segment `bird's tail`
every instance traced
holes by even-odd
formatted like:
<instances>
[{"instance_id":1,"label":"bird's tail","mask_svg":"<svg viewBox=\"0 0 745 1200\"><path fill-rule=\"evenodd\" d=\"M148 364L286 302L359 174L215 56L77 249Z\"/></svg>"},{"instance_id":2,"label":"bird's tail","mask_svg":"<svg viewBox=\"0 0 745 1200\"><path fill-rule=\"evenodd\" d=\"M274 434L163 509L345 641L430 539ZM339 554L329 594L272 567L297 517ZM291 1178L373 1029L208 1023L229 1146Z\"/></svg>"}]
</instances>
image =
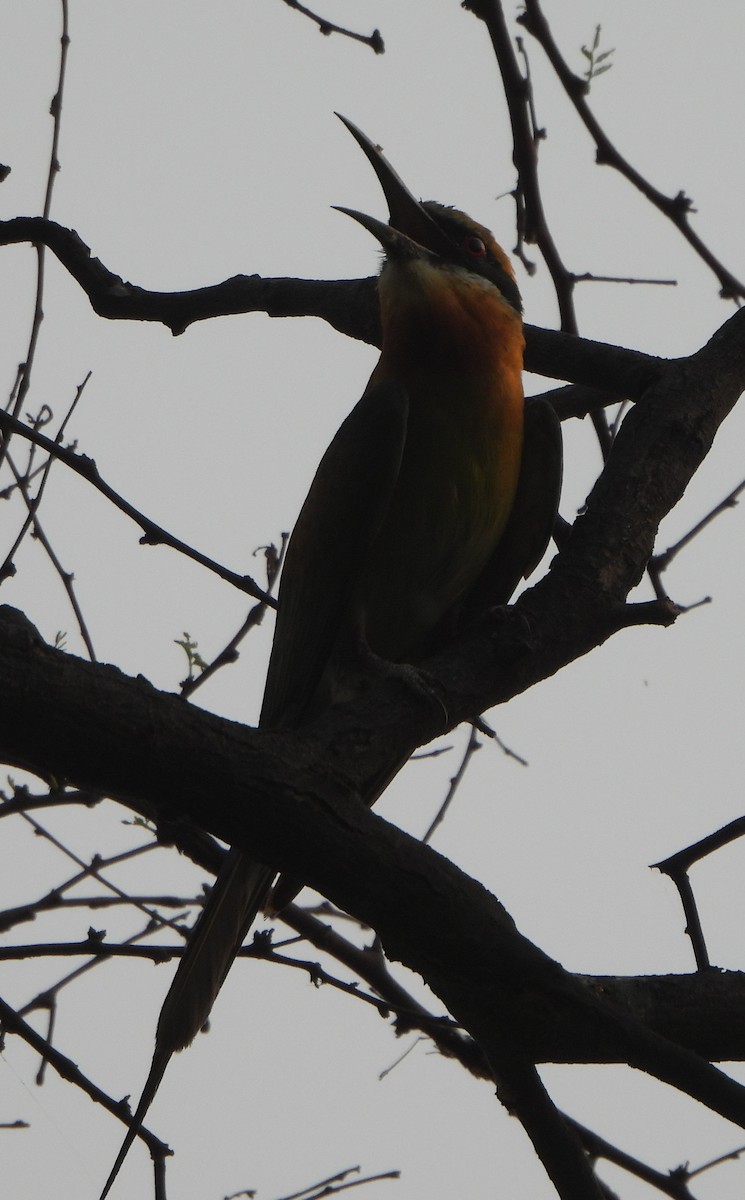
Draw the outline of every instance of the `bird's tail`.
<instances>
[{"instance_id":1,"label":"bird's tail","mask_svg":"<svg viewBox=\"0 0 745 1200\"><path fill-rule=\"evenodd\" d=\"M161 1010L157 1028L155 1049L150 1071L129 1129L100 1198L105 1200L133 1141L140 1129L173 1053L188 1046L205 1023L230 968L256 916L265 903L275 872L236 849L230 849L200 916L193 930Z\"/></svg>"},{"instance_id":2,"label":"bird's tail","mask_svg":"<svg viewBox=\"0 0 745 1200\"><path fill-rule=\"evenodd\" d=\"M254 861L240 850L230 849L190 938L160 1013L156 1035L156 1047L171 1054L188 1046L205 1023L230 968L252 924L263 905L276 872Z\"/></svg>"}]
</instances>

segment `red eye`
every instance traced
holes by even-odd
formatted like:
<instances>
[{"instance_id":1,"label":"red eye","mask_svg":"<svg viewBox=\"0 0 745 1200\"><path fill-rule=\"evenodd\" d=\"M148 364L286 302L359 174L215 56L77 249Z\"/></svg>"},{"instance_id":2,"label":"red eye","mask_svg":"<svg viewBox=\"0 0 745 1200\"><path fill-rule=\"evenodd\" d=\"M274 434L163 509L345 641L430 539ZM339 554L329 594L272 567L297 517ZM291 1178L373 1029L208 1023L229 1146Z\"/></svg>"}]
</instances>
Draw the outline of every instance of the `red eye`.
<instances>
[{"instance_id":1,"label":"red eye","mask_svg":"<svg viewBox=\"0 0 745 1200\"><path fill-rule=\"evenodd\" d=\"M465 239L464 246L469 255L475 258L480 258L485 256L487 252L485 243L477 234L469 234Z\"/></svg>"}]
</instances>

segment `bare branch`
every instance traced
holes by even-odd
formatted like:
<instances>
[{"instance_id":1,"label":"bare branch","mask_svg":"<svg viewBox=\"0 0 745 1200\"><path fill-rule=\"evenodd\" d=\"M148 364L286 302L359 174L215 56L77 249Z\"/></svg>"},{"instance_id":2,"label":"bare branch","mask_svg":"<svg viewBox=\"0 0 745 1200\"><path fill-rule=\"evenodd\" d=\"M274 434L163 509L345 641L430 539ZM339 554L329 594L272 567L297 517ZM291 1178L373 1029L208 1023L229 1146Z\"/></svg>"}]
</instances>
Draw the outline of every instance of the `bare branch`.
<instances>
[{"instance_id":1,"label":"bare branch","mask_svg":"<svg viewBox=\"0 0 745 1200\"><path fill-rule=\"evenodd\" d=\"M375 29L371 35L364 35L339 26L316 14L297 0L282 0L285 4L307 17L318 25L320 33L326 36L336 33L369 46L377 55L385 52L384 42L379 30Z\"/></svg>"},{"instance_id":2,"label":"bare branch","mask_svg":"<svg viewBox=\"0 0 745 1200\"><path fill-rule=\"evenodd\" d=\"M464 752L455 774L451 778L447 794L439 809L422 839L426 844L430 841L434 833L444 819L467 769L470 760L481 745L478 739L477 728L474 723L470 729L469 738Z\"/></svg>"},{"instance_id":3,"label":"bare branch","mask_svg":"<svg viewBox=\"0 0 745 1200\"><path fill-rule=\"evenodd\" d=\"M5 1030L18 1036L40 1055L43 1061L49 1063L61 1077L79 1088L93 1100L119 1119L128 1122L130 1115L126 1101L115 1102L82 1073L75 1063L57 1050L20 1017L12 1007L0 997L0 1023ZM154 1158L163 1158L172 1153L166 1144L145 1128L140 1128L138 1133Z\"/></svg>"},{"instance_id":4,"label":"bare branch","mask_svg":"<svg viewBox=\"0 0 745 1200\"><path fill-rule=\"evenodd\" d=\"M711 966L696 902L688 874L690 867L695 863L708 855L738 839L745 834L745 816L731 822L719 830L662 861L652 864L653 868L669 876L678 890L686 919L686 931L691 941L698 969L705 970Z\"/></svg>"},{"instance_id":5,"label":"bare branch","mask_svg":"<svg viewBox=\"0 0 745 1200\"><path fill-rule=\"evenodd\" d=\"M0 245L33 240L47 244L89 297L96 312L110 319L149 320L161 323L181 334L192 322L232 313L262 312L274 317L315 316L325 320L344 335L379 346L380 331L374 278L344 281L316 281L297 279L267 279L257 276L237 276L223 283L191 291L162 293L125 283L96 259L75 232L41 218L17 218L0 223ZM526 325L526 370L605 391L616 399L637 398L660 377L665 361L647 354L554 331ZM594 404L565 415L584 415L598 406Z\"/></svg>"},{"instance_id":6,"label":"bare branch","mask_svg":"<svg viewBox=\"0 0 745 1200\"><path fill-rule=\"evenodd\" d=\"M156 524L127 501L100 477L95 461L89 457L57 444L7 414L0 412L0 430L13 431L47 451L51 458L59 460L90 483L117 508L139 525L143 532L141 543L148 545L166 545L205 567L236 588L257 598L270 607L276 607L276 601L259 587L250 576L239 574L220 565L214 560L198 551Z\"/></svg>"},{"instance_id":7,"label":"bare branch","mask_svg":"<svg viewBox=\"0 0 745 1200\"><path fill-rule=\"evenodd\" d=\"M341 332L379 344L380 338L374 279L350 281L317 281L238 275L217 285L181 292L154 292L126 282L91 255L91 250L74 231L40 217L19 217L0 222L0 245L28 242L45 244L51 250L88 296L94 311L107 319L152 321L164 324L176 335L182 333L195 321L236 313L263 312L271 316L319 316Z\"/></svg>"},{"instance_id":8,"label":"bare branch","mask_svg":"<svg viewBox=\"0 0 745 1200\"><path fill-rule=\"evenodd\" d=\"M62 27L60 42L60 55L57 88L50 106L50 112L53 122L53 133L42 214L38 220L46 222L50 215L54 184L60 168L58 153L68 50L70 42L68 0L61 0ZM31 375L43 317L43 302L45 271L45 244L43 240L29 239L34 241L37 260L36 287L31 331L24 361L20 364L12 412L12 416L19 417L31 384ZM2 429L0 440L0 468L4 460L10 441L9 429Z\"/></svg>"},{"instance_id":9,"label":"bare branch","mask_svg":"<svg viewBox=\"0 0 745 1200\"><path fill-rule=\"evenodd\" d=\"M689 216L693 209L692 202L682 190L672 197L666 196L655 187L620 154L595 117L586 99L587 84L573 73L561 54L538 0L525 0L525 11L517 18L543 48L565 91L595 143L597 164L611 166L627 179L647 200L673 223L695 252L710 269L719 281L721 296L726 299L745 298L745 285L726 268L690 226Z\"/></svg>"},{"instance_id":10,"label":"bare branch","mask_svg":"<svg viewBox=\"0 0 745 1200\"><path fill-rule=\"evenodd\" d=\"M238 647L250 631L260 625L269 604L268 599L260 601L250 609L243 623L227 644L216 656L197 676L191 676L181 683L181 695L186 698L190 696L221 668L238 660ZM267 598L271 595L276 582L289 536L283 532L279 552L273 545L263 547L267 566Z\"/></svg>"}]
</instances>

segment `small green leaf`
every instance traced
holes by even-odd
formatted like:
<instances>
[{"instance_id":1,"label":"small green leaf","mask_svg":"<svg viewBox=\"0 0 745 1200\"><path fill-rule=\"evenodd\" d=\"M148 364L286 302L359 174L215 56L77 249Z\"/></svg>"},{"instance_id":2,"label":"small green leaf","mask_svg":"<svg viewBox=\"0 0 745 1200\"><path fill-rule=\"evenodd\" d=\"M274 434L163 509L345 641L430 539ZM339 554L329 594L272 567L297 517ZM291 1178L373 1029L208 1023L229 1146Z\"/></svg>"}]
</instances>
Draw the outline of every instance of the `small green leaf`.
<instances>
[{"instance_id":1,"label":"small green leaf","mask_svg":"<svg viewBox=\"0 0 745 1200\"><path fill-rule=\"evenodd\" d=\"M182 639L174 639L175 644L182 648L187 658L189 679L193 679L197 672L201 674L206 669L208 665L199 653L198 648L198 644L191 636L188 631L184 631Z\"/></svg>"}]
</instances>

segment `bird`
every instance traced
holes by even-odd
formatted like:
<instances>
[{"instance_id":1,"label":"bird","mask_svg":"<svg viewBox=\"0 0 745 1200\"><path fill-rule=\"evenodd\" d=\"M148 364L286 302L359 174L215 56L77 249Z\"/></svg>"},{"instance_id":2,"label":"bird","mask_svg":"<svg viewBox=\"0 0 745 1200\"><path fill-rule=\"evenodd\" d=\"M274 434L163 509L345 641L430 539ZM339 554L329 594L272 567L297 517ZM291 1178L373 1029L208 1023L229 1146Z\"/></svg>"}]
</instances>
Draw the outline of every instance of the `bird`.
<instances>
[{"instance_id":1,"label":"bird","mask_svg":"<svg viewBox=\"0 0 745 1200\"><path fill-rule=\"evenodd\" d=\"M374 236L382 248L383 260L377 284L382 340L381 354L362 396L342 424L322 458L288 543L279 589L275 630L259 723L260 729L295 729L355 695L378 670L406 670L490 607L506 603L520 580L535 569L551 539L561 482L561 437L554 411L546 402L525 406L522 384L524 341L521 298L509 258L489 230L456 208L416 199L379 149L354 123L340 117L374 168L389 208L388 223L351 208L338 208ZM182 956L159 1016L152 1066L127 1134L99 1200L105 1200L153 1099L172 1055L188 1046L205 1023L233 961L260 910L280 911L303 885L301 880L283 878L272 888L277 873L237 847L229 849ZM363 801L372 805L406 760L395 759L365 782Z\"/></svg>"}]
</instances>

